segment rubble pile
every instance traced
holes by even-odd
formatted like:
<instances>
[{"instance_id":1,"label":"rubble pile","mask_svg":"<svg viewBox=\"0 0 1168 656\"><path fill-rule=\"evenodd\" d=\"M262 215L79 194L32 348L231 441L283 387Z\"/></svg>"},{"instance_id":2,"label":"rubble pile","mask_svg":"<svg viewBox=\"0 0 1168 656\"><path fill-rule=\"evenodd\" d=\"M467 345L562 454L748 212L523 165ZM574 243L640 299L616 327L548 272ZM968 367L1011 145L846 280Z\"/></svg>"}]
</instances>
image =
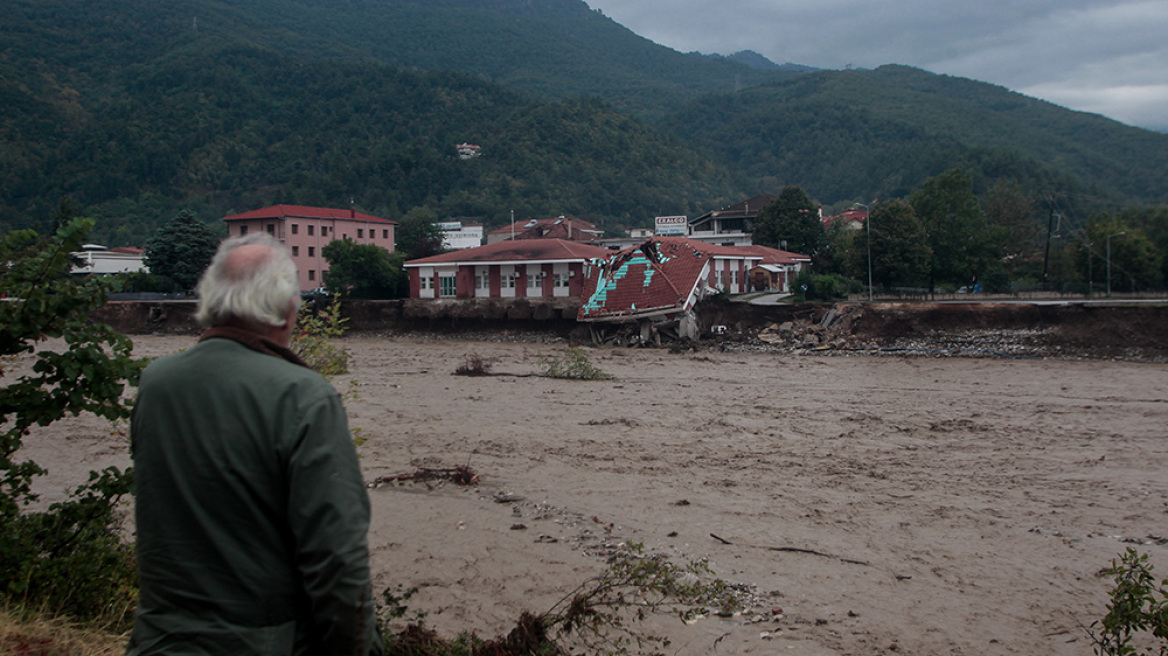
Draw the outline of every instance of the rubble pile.
<instances>
[{"instance_id":1,"label":"rubble pile","mask_svg":"<svg viewBox=\"0 0 1168 656\"><path fill-rule=\"evenodd\" d=\"M778 323L772 323L758 332L757 339L761 342L791 350L812 349L822 350L827 349L844 350L858 346L862 346L861 341L855 334L857 322L862 318L862 309L856 305L842 305L828 309L820 318L799 318Z\"/></svg>"}]
</instances>

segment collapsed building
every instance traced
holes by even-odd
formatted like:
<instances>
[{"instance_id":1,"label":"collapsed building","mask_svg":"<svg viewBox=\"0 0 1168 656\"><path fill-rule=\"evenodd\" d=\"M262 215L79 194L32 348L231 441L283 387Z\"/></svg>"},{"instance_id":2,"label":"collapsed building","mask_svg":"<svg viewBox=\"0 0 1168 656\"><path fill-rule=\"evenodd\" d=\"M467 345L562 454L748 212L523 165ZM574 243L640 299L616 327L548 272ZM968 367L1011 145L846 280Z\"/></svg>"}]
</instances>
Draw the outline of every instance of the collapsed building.
<instances>
[{"instance_id":1,"label":"collapsed building","mask_svg":"<svg viewBox=\"0 0 1168 656\"><path fill-rule=\"evenodd\" d=\"M739 294L749 290L749 272L764 256L739 247L716 246L683 238L654 237L638 245L585 263L584 284L577 320L588 324L595 343L661 343L662 338L696 339L700 334L693 307L704 298L720 293Z\"/></svg>"}]
</instances>

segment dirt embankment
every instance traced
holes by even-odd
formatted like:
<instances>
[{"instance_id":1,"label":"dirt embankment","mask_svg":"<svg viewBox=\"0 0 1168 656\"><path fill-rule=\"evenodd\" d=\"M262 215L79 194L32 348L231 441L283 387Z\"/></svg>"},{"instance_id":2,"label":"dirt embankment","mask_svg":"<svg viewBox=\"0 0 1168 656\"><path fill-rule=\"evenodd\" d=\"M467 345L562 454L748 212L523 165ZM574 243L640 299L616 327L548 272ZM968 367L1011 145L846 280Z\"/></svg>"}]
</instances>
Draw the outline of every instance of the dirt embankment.
<instances>
[{"instance_id":1,"label":"dirt embankment","mask_svg":"<svg viewBox=\"0 0 1168 656\"><path fill-rule=\"evenodd\" d=\"M983 354L1038 357L1115 358L1168 362L1168 306L1039 305L1015 303L917 303L753 305L713 300L697 307L704 341L721 348L791 352L808 350L850 352L867 350L928 352L963 355ZM490 301L349 301L342 308L354 333L396 335L413 333L475 335L506 340L538 338L587 342L587 328L574 320L573 298L546 302L524 299ZM112 302L94 316L129 334L192 334L197 332L193 302Z\"/></svg>"}]
</instances>

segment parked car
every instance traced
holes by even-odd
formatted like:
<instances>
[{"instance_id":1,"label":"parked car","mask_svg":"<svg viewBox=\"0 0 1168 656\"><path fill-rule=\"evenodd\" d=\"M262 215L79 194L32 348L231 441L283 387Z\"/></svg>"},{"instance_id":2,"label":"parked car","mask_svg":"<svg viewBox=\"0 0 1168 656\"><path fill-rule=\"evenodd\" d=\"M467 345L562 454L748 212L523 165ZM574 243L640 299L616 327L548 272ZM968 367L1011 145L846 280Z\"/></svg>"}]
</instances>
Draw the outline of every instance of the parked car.
<instances>
[{"instance_id":1,"label":"parked car","mask_svg":"<svg viewBox=\"0 0 1168 656\"><path fill-rule=\"evenodd\" d=\"M326 287L318 287L310 290L305 290L301 291L301 296L302 300L311 300L326 299L332 296Z\"/></svg>"}]
</instances>

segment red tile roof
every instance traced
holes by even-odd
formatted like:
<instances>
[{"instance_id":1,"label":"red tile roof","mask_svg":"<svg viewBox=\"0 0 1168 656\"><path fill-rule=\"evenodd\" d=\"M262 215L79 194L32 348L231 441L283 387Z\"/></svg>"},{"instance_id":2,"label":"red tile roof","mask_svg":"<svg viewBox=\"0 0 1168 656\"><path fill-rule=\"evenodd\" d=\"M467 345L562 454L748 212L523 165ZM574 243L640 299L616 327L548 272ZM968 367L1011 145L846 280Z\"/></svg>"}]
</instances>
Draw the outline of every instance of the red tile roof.
<instances>
[{"instance_id":1,"label":"red tile roof","mask_svg":"<svg viewBox=\"0 0 1168 656\"><path fill-rule=\"evenodd\" d=\"M607 257L613 251L591 245L560 239L527 239L521 240L500 242L475 248L465 249L419 259L411 260L405 263L406 267L443 264L450 265L540 261L541 262L566 261L579 261Z\"/></svg>"},{"instance_id":2,"label":"red tile roof","mask_svg":"<svg viewBox=\"0 0 1168 656\"><path fill-rule=\"evenodd\" d=\"M392 224L398 224L395 221L362 213L351 209L339 209L279 204L235 215L224 217L223 221L275 218L279 219L288 218L298 218L344 220L354 220L377 223Z\"/></svg>"},{"instance_id":3,"label":"red tile roof","mask_svg":"<svg viewBox=\"0 0 1168 656\"><path fill-rule=\"evenodd\" d=\"M758 264L794 264L802 262L810 262L810 256L800 254L781 250L759 245L751 245L749 246L737 247L760 255L764 259Z\"/></svg>"},{"instance_id":4,"label":"red tile roof","mask_svg":"<svg viewBox=\"0 0 1168 656\"><path fill-rule=\"evenodd\" d=\"M549 219L535 219L506 225L490 231L488 235L497 236L501 235L508 236L514 231L515 239L570 239L576 241L583 241L597 238L603 234L603 230L599 229L595 224L578 218L561 217Z\"/></svg>"},{"instance_id":5,"label":"red tile roof","mask_svg":"<svg viewBox=\"0 0 1168 656\"><path fill-rule=\"evenodd\" d=\"M603 261L586 266L584 277L583 301L577 315L578 320L617 320L634 316L665 314L687 310L695 299L695 293L710 260L719 255L743 257L741 249L712 245L683 238L655 237L639 245L611 255Z\"/></svg>"}]
</instances>

